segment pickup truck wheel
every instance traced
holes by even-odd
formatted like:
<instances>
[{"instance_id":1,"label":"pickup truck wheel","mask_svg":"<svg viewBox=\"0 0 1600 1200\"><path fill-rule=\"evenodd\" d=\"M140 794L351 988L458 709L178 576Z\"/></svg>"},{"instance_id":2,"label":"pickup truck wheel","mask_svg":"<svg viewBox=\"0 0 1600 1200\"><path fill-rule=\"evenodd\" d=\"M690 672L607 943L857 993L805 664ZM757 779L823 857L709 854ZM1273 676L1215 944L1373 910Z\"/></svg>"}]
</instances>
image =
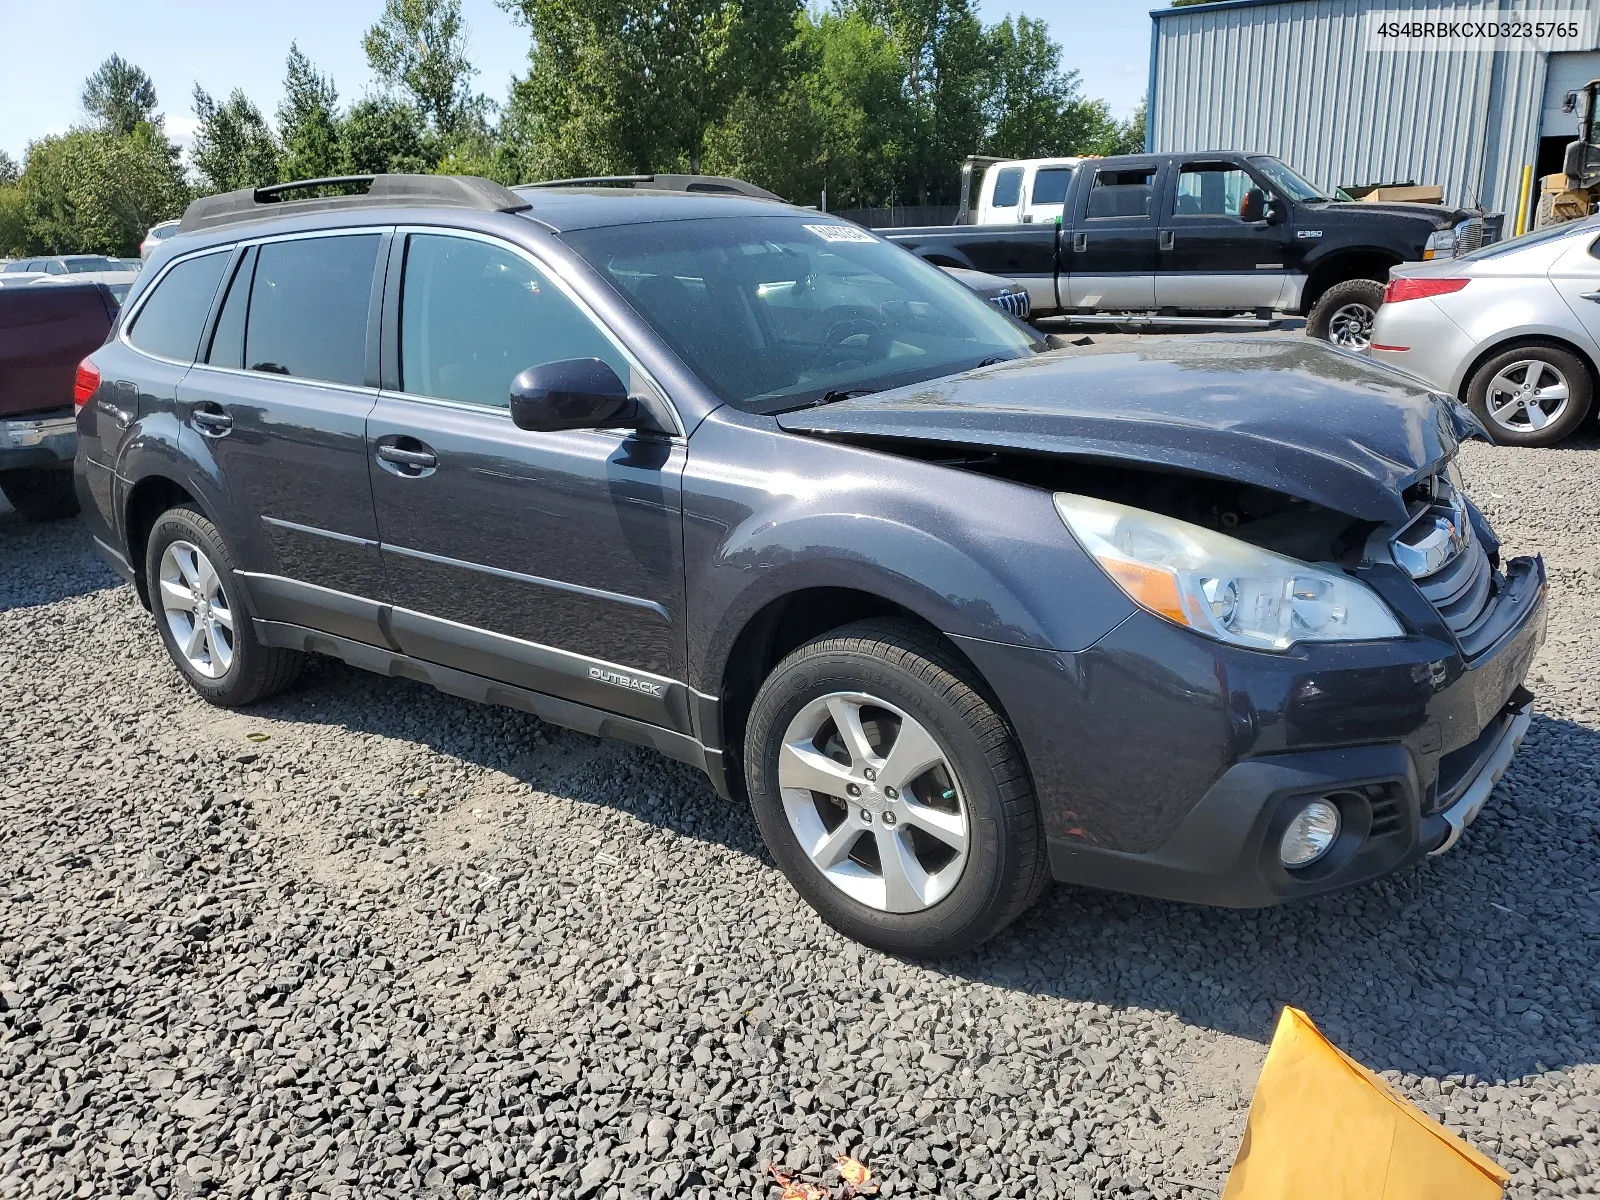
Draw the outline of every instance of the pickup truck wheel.
<instances>
[{"instance_id":1,"label":"pickup truck wheel","mask_svg":"<svg viewBox=\"0 0 1600 1200\"><path fill-rule=\"evenodd\" d=\"M1479 365L1466 387L1466 401L1497 443L1534 447L1554 446L1577 429L1591 408L1594 383L1587 365L1575 355L1557 346L1538 342L1509 347Z\"/></svg>"},{"instance_id":2,"label":"pickup truck wheel","mask_svg":"<svg viewBox=\"0 0 1600 1200\"><path fill-rule=\"evenodd\" d=\"M155 522L147 544L145 575L160 636L169 655L192 689L206 701L225 708L247 705L284 689L299 676L305 656L295 651L262 645L257 639L234 575L235 559L213 523L193 508L177 507L167 511Z\"/></svg>"},{"instance_id":3,"label":"pickup truck wheel","mask_svg":"<svg viewBox=\"0 0 1600 1200\"><path fill-rule=\"evenodd\" d=\"M43 522L75 516L80 510L71 468L40 468L22 468L0 473L0 490L14 509L28 522Z\"/></svg>"},{"instance_id":4,"label":"pickup truck wheel","mask_svg":"<svg viewBox=\"0 0 1600 1200\"><path fill-rule=\"evenodd\" d=\"M841 628L795 650L769 675L753 703L745 743L745 771L756 819L769 849L791 883L828 923L857 941L897 955L942 956L966 951L1003 929L1031 904L1048 880L1045 841L1028 773L1016 741L965 666L935 638L906 621L875 620Z\"/></svg>"},{"instance_id":5,"label":"pickup truck wheel","mask_svg":"<svg viewBox=\"0 0 1600 1200\"><path fill-rule=\"evenodd\" d=\"M1369 348L1373 323L1384 294L1384 284L1366 279L1352 279L1335 284L1322 293L1307 315L1307 334L1345 349L1363 351Z\"/></svg>"}]
</instances>

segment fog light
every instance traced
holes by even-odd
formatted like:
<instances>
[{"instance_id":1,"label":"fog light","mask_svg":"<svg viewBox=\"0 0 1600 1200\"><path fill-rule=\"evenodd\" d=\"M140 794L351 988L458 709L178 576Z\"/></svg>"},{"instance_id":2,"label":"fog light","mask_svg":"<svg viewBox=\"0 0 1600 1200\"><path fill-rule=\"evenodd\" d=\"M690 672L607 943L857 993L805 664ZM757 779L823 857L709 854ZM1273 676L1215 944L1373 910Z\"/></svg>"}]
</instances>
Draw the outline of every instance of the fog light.
<instances>
[{"instance_id":1,"label":"fog light","mask_svg":"<svg viewBox=\"0 0 1600 1200\"><path fill-rule=\"evenodd\" d=\"M1341 822L1337 807L1324 800L1315 800L1305 805L1289 824L1280 843L1280 859L1285 867L1296 868L1307 866L1322 857L1332 845L1339 833Z\"/></svg>"}]
</instances>

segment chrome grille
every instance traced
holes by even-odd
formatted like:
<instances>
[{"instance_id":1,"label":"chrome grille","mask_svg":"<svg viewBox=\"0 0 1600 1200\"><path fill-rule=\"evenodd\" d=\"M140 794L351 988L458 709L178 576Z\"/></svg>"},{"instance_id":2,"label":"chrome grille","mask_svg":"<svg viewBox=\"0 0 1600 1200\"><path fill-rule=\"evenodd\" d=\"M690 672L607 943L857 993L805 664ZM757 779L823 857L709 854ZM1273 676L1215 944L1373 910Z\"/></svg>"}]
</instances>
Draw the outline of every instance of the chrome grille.
<instances>
[{"instance_id":1,"label":"chrome grille","mask_svg":"<svg viewBox=\"0 0 1600 1200\"><path fill-rule=\"evenodd\" d=\"M1023 320L1027 320L1031 312L1031 302L1027 291L1006 292L996 296L990 297L990 303L1005 313Z\"/></svg>"},{"instance_id":2,"label":"chrome grille","mask_svg":"<svg viewBox=\"0 0 1600 1200\"><path fill-rule=\"evenodd\" d=\"M1434 493L1393 540L1392 551L1396 563L1407 572L1459 640L1466 641L1489 616L1496 581L1489 555L1475 535L1465 501L1442 475L1434 481Z\"/></svg>"},{"instance_id":3,"label":"chrome grille","mask_svg":"<svg viewBox=\"0 0 1600 1200\"><path fill-rule=\"evenodd\" d=\"M1474 217L1463 221L1455 225L1455 255L1460 256L1477 249L1483 244L1485 225L1483 219Z\"/></svg>"}]
</instances>

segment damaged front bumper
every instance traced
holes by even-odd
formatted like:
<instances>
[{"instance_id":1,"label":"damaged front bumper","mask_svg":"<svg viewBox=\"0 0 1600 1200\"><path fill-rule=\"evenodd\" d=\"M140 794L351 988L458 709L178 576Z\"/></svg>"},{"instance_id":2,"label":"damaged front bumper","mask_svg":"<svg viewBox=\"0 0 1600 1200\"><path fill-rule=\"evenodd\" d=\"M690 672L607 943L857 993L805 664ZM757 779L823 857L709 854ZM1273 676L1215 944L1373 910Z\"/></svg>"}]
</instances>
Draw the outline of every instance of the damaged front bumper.
<instances>
[{"instance_id":1,"label":"damaged front bumper","mask_svg":"<svg viewBox=\"0 0 1600 1200\"><path fill-rule=\"evenodd\" d=\"M1546 581L1543 560L1528 557L1507 563L1494 616L1498 637L1469 658L1442 626L1390 642L1302 646L1280 656L1210 642L1148 614L1138 613L1085 652L1061 655L962 641L963 647L1000 693L1028 755L1047 828L1053 873L1061 881L1234 908L1262 906L1367 882L1451 847L1480 812L1529 728L1531 696L1522 685L1546 631ZM1284 868L1278 850L1289 821L1314 797L1337 805L1342 829L1329 853L1305 868Z\"/></svg>"}]
</instances>

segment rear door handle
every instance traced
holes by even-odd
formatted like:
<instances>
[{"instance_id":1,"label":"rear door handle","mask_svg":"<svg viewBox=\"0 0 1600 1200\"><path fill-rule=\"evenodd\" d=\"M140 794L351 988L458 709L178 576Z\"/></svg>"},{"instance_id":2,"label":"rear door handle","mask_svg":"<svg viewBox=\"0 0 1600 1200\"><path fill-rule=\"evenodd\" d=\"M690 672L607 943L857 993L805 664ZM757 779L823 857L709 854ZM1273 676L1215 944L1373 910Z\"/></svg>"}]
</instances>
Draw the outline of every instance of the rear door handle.
<instances>
[{"instance_id":1,"label":"rear door handle","mask_svg":"<svg viewBox=\"0 0 1600 1200\"><path fill-rule=\"evenodd\" d=\"M190 421L201 434L212 437L221 437L230 432L233 425L233 418L225 409L218 405L209 402L198 405L191 411Z\"/></svg>"},{"instance_id":2,"label":"rear door handle","mask_svg":"<svg viewBox=\"0 0 1600 1200\"><path fill-rule=\"evenodd\" d=\"M1171 230L1163 230L1159 232L1159 249L1164 250L1173 250L1175 242L1175 232Z\"/></svg>"},{"instance_id":3,"label":"rear door handle","mask_svg":"<svg viewBox=\"0 0 1600 1200\"><path fill-rule=\"evenodd\" d=\"M433 471L438 465L437 455L419 442L414 443L417 448L410 448L385 441L377 447L376 454L380 461L390 467L396 468L395 473L413 477Z\"/></svg>"},{"instance_id":4,"label":"rear door handle","mask_svg":"<svg viewBox=\"0 0 1600 1200\"><path fill-rule=\"evenodd\" d=\"M1580 298L1594 302L1600 303L1600 290L1584 293L1580 293Z\"/></svg>"},{"instance_id":5,"label":"rear door handle","mask_svg":"<svg viewBox=\"0 0 1600 1200\"><path fill-rule=\"evenodd\" d=\"M1073 233L1072 247L1074 252L1086 252L1087 248L1087 234L1082 232Z\"/></svg>"}]
</instances>

